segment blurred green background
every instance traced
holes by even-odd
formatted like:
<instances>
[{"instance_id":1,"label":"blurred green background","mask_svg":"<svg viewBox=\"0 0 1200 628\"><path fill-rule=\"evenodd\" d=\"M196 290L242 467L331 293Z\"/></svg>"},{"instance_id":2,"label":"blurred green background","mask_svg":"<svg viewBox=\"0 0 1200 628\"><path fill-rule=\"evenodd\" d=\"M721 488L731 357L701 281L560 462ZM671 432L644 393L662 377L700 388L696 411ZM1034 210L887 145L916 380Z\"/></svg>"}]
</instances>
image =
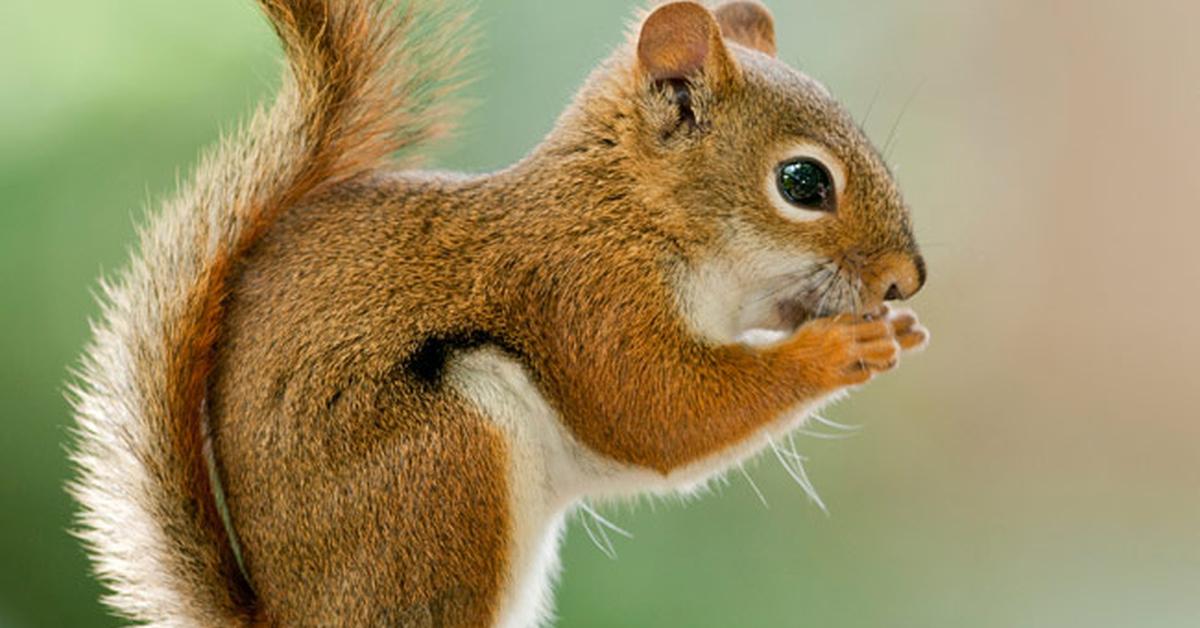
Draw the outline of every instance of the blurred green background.
<instances>
[{"instance_id":1,"label":"blurred green background","mask_svg":"<svg viewBox=\"0 0 1200 628\"><path fill-rule=\"evenodd\" d=\"M665 499L603 509L635 538L614 538L619 558L607 559L574 522L564 547L565 571L558 593L558 626L1106 626L1200 627L1200 325L1190 319L1199 308L1200 159L1200 52L1197 3L1000 0L768 1L777 18L781 57L827 83L881 143L897 128L889 155L913 206L932 281L914 304L933 331L933 347L826 414L865 428L848 441L799 440L830 516L815 508L770 457L749 466L770 507L735 473L698 500ZM119 2L6 0L0 7L0 520L0 626L114 626L101 607L83 553L67 533L73 508L63 491L68 418L61 385L86 338L96 277L123 264L146 202L168 193L198 153L277 84L278 50L265 25L247 0L123 0ZM476 18L482 33L470 94L476 105L435 165L480 171L510 163L536 143L589 69L617 43L634 11L630 2L485 1Z\"/></svg>"}]
</instances>

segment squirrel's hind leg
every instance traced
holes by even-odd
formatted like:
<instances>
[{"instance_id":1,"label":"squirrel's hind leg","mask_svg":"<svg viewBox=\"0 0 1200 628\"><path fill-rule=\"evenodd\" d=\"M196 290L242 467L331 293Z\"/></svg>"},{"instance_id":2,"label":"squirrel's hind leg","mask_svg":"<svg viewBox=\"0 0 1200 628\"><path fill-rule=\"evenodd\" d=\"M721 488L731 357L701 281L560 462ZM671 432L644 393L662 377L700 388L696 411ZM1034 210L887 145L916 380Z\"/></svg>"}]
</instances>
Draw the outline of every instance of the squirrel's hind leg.
<instances>
[{"instance_id":1,"label":"squirrel's hind leg","mask_svg":"<svg viewBox=\"0 0 1200 628\"><path fill-rule=\"evenodd\" d=\"M322 448L346 449L331 457L354 462L337 466L316 463L305 469L252 464L226 470L231 480L230 509L242 543L247 569L260 601L262 616L273 625L438 626L487 626L495 623L511 544L506 444L499 432L465 402L440 393L434 398L373 411L377 416L351 418L322 436ZM312 441L293 444L300 449L275 460L305 460L315 454ZM265 452L229 452L228 460L264 459ZM246 491L248 483L276 490L259 491L251 498ZM249 471L256 466L265 473L256 478ZM366 436L360 430L379 431Z\"/></svg>"}]
</instances>

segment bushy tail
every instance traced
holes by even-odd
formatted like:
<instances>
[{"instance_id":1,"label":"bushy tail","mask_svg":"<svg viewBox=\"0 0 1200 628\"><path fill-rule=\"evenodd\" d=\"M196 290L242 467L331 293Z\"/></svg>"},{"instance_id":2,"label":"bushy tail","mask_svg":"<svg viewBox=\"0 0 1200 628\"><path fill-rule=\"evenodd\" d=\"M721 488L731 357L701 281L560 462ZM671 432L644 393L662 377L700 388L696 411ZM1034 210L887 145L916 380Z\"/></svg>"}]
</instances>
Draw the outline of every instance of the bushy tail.
<instances>
[{"instance_id":1,"label":"bushy tail","mask_svg":"<svg viewBox=\"0 0 1200 628\"><path fill-rule=\"evenodd\" d=\"M436 0L258 0L282 42L289 63L277 100L205 156L191 181L141 230L140 251L117 280L104 284L103 312L73 388L78 436L73 456L79 475L69 488L82 505L79 533L88 546L98 575L111 590L105 602L128 619L155 625L227 625L259 622L253 590L243 577L221 521L206 458L204 401L231 268L281 212L324 188L379 167L396 150L407 149L439 135L447 121L445 107L463 49L462 14L432 5Z\"/></svg>"}]
</instances>

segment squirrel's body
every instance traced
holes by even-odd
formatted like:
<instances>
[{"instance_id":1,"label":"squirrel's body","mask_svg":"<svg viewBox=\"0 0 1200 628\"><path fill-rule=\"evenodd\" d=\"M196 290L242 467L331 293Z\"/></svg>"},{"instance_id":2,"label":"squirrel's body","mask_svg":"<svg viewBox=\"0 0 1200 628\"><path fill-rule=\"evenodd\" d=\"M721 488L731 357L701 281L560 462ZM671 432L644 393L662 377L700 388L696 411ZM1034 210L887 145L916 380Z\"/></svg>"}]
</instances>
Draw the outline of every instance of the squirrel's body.
<instances>
[{"instance_id":1,"label":"squirrel's body","mask_svg":"<svg viewBox=\"0 0 1200 628\"><path fill-rule=\"evenodd\" d=\"M758 5L735 1L713 12L691 3L666 4L645 20L637 47L622 47L593 76L541 146L515 166L487 176L390 171L384 157L429 135L439 121L427 96L446 74L437 48L402 45L414 13L395 22L388 1L263 1L288 49L293 74L274 109L210 158L191 187L145 232L142 257L116 286L86 366L79 404L85 537L97 551L99 572L114 588L113 605L133 618L156 623L310 625L528 625L546 618L562 520L579 498L685 487L738 460L802 420L806 410L894 365L900 349L921 345L926 334L907 313L870 321L852 316L919 290L925 275L899 194L875 152L822 87L775 61L770 18ZM773 186L783 169L815 160L827 174L822 188L811 164L790 179L786 201ZM774 342L749 344L745 332L774 329ZM227 523L214 496L223 491Z\"/></svg>"}]
</instances>

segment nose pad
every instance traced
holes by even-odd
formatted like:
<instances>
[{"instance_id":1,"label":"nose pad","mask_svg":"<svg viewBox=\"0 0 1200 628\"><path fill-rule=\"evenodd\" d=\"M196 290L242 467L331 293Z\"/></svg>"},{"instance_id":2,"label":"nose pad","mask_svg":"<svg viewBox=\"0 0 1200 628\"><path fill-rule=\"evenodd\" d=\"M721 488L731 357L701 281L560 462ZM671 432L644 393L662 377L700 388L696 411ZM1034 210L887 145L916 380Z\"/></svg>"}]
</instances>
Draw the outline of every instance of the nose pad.
<instances>
[{"instance_id":1,"label":"nose pad","mask_svg":"<svg viewBox=\"0 0 1200 628\"><path fill-rule=\"evenodd\" d=\"M888 254L880 260L877 267L879 271L871 291L878 298L884 301L895 301L908 299L915 295L924 285L926 278L926 269L924 259L918 254Z\"/></svg>"}]
</instances>

